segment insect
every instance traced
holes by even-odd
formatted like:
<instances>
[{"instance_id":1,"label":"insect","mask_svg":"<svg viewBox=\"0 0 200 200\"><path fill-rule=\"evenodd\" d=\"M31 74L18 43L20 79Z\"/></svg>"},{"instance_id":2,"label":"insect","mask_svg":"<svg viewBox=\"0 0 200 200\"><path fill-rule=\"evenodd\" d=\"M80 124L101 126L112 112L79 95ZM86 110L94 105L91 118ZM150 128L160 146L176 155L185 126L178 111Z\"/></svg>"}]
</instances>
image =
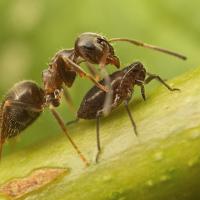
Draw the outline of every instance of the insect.
<instances>
[{"instance_id":1,"label":"insect","mask_svg":"<svg viewBox=\"0 0 200 200\"><path fill-rule=\"evenodd\" d=\"M119 58L115 54L114 49L110 43L115 42L121 41L130 43L138 46L147 48L162 52L167 54L172 55L184 60L186 57L182 55L159 47L143 43L136 40L132 40L124 38L118 38L108 39L101 35L96 33L87 32L79 35L75 41L74 48L70 49L65 49L57 52L49 64L48 69L45 69L42 74L44 87L45 96L48 98L52 98L56 99L57 93L64 88L64 95L70 107L71 107L72 103L70 96L67 91L66 87L62 87L64 86L71 87L73 84L78 73L81 77L85 77L92 81L96 86L102 90L107 92L105 107L107 107L103 110L108 110L111 99L111 91L110 82L108 74L105 69L105 65L111 64L119 68L120 66L120 62ZM103 85L97 81L98 75L94 68L93 64L98 64L107 84ZM86 73L80 65L84 61L92 74ZM57 103L59 102L52 102L54 106L58 106Z\"/></svg>"},{"instance_id":2,"label":"insect","mask_svg":"<svg viewBox=\"0 0 200 200\"><path fill-rule=\"evenodd\" d=\"M141 94L144 100L146 99L145 94L145 89L144 85L150 82L155 79L164 85L168 89L171 91L179 90L180 89L170 87L160 76L146 72L144 65L140 62L135 62L121 70L117 71L110 75L111 84L112 88L112 97L111 110L116 108L123 103L127 112L133 127L135 134L138 135L137 128L129 108L129 103L134 92L134 87L135 85L139 86L141 90ZM94 86L87 92L83 99L77 112L77 119L74 121L78 121L80 119L88 119L86 120L96 119L96 129L97 149L96 162L98 162L99 155L101 151L100 138L100 133L99 129L100 119L103 115L104 103L106 96L106 92L102 91L98 87ZM105 78L98 83L105 85Z\"/></svg>"},{"instance_id":3,"label":"insect","mask_svg":"<svg viewBox=\"0 0 200 200\"><path fill-rule=\"evenodd\" d=\"M85 165L89 165L89 163L83 155L77 146L68 134L67 130L64 123L62 119L55 109L53 105L58 105L60 100L61 95L58 92L56 98L53 96L46 97L43 89L36 84L35 82L27 80L28 81L22 81L16 84L9 90L1 104L0 111L0 156L1 156L3 144L8 139L16 136L22 132L26 128L34 122L41 114L45 107L48 107L72 145Z\"/></svg>"}]
</instances>

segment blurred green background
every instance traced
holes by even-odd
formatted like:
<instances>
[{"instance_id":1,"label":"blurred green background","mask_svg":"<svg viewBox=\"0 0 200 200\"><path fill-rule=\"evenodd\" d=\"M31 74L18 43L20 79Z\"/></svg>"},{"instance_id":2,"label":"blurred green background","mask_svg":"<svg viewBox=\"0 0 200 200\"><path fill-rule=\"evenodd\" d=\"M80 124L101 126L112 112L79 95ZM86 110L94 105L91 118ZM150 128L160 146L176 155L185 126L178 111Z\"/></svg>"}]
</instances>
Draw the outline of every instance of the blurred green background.
<instances>
[{"instance_id":1,"label":"blurred green background","mask_svg":"<svg viewBox=\"0 0 200 200\"><path fill-rule=\"evenodd\" d=\"M150 1L148 0L127 0L123 1L115 0L87 0L83 1L77 0L72 1L64 0L0 0L0 13L1 11L0 23L0 93L1 97L15 83L21 80L28 79L36 80L41 85L41 74L42 70L48 67L48 63L53 55L60 49L73 47L74 42L77 36L83 32L95 32L100 33L109 38L116 37L124 37L136 39L164 47L185 54L189 59L185 62L163 54L140 48L124 43L115 43L116 54L121 58L122 67L136 60L142 61L150 72L159 74L163 77L168 79L178 75L200 64L200 14L199 10L200 6L200 1L174 0L163 1L159 0ZM60 134L59 128L49 112L47 111L30 127L20 136L20 142L17 143L15 149L20 149L37 142ZM87 80L78 78L70 92L77 108L84 94L93 85ZM58 109L66 121L68 121L74 118L74 114L69 111L64 101ZM11 150L11 145L6 145L7 153ZM108 66L110 73L115 69L113 66Z\"/></svg>"}]
</instances>

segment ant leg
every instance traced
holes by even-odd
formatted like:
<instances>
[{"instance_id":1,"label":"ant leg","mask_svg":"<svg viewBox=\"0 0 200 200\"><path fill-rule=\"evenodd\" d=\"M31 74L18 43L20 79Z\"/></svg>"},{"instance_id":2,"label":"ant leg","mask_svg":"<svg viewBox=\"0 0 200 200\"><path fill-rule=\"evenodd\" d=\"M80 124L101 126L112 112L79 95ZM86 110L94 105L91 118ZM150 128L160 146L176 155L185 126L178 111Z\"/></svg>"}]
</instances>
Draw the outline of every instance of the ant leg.
<instances>
[{"instance_id":1,"label":"ant leg","mask_svg":"<svg viewBox=\"0 0 200 200\"><path fill-rule=\"evenodd\" d=\"M86 65L92 76L95 77L95 78L98 82L100 79L99 73L98 72L94 66L90 63L88 62L86 62Z\"/></svg>"},{"instance_id":2,"label":"ant leg","mask_svg":"<svg viewBox=\"0 0 200 200\"><path fill-rule=\"evenodd\" d=\"M111 109L112 101L113 97L113 93L110 77L105 67L106 63L106 61L108 54L109 50L107 46L106 47L105 52L102 58L101 59L100 63L99 65L101 70L101 74L103 75L105 82L106 87L108 87L108 92L106 94L105 101L104 99L103 111L103 115L106 116L110 113Z\"/></svg>"},{"instance_id":3,"label":"ant leg","mask_svg":"<svg viewBox=\"0 0 200 200\"><path fill-rule=\"evenodd\" d=\"M111 109L113 94L113 92L111 82L110 77L105 68L101 68L101 72L103 75L105 82L106 87L110 90L106 93L106 94L103 107L103 115L106 116L110 113Z\"/></svg>"},{"instance_id":4,"label":"ant leg","mask_svg":"<svg viewBox=\"0 0 200 200\"><path fill-rule=\"evenodd\" d=\"M75 118L77 119L70 121L66 123L67 126L72 124L77 123L79 122L79 118Z\"/></svg>"},{"instance_id":5,"label":"ant leg","mask_svg":"<svg viewBox=\"0 0 200 200\"><path fill-rule=\"evenodd\" d=\"M141 90L141 94L144 101L146 100L145 89L144 85L142 85L144 84L140 85Z\"/></svg>"},{"instance_id":6,"label":"ant leg","mask_svg":"<svg viewBox=\"0 0 200 200\"><path fill-rule=\"evenodd\" d=\"M154 51L158 51L169 55L174 56L180 59L185 60L187 59L186 56L183 55L169 50L153 45L149 44L136 40L124 38L113 38L108 41L110 42L115 42L119 41L128 42L137 46L146 48L156 50Z\"/></svg>"},{"instance_id":7,"label":"ant leg","mask_svg":"<svg viewBox=\"0 0 200 200\"><path fill-rule=\"evenodd\" d=\"M148 76L146 80L145 79L145 84L147 84L153 80L155 79L165 86L168 90L173 91L179 91L181 90L177 88L173 88L166 83L160 76L153 74L147 73Z\"/></svg>"},{"instance_id":8,"label":"ant leg","mask_svg":"<svg viewBox=\"0 0 200 200\"><path fill-rule=\"evenodd\" d=\"M80 66L75 63L70 59L66 57L62 57L62 58L66 63L70 63L70 64L74 71L78 73L81 77L85 77L92 81L97 87L106 92L109 90L103 85L102 85L97 81L96 80L93 76L85 72Z\"/></svg>"},{"instance_id":9,"label":"ant leg","mask_svg":"<svg viewBox=\"0 0 200 200\"><path fill-rule=\"evenodd\" d=\"M79 65L84 62L86 65L92 76L95 77L95 78L98 82L100 79L99 73L98 72L94 66L95 65L93 65L85 60L81 60L76 63Z\"/></svg>"},{"instance_id":10,"label":"ant leg","mask_svg":"<svg viewBox=\"0 0 200 200\"><path fill-rule=\"evenodd\" d=\"M72 139L68 133L64 122L60 115L58 113L51 104L49 107L49 108L56 120L63 131L72 145L82 161L83 161L86 166L89 166L89 162L87 160L79 149L78 147Z\"/></svg>"},{"instance_id":11,"label":"ant leg","mask_svg":"<svg viewBox=\"0 0 200 200\"><path fill-rule=\"evenodd\" d=\"M100 118L101 117L97 116L96 121L96 135L97 149L97 153L95 158L95 162L98 163L100 154L101 154L101 151L100 138L99 126Z\"/></svg>"},{"instance_id":12,"label":"ant leg","mask_svg":"<svg viewBox=\"0 0 200 200\"><path fill-rule=\"evenodd\" d=\"M124 101L124 105L125 107L131 122L136 136L138 136L137 126L136 125L133 118L129 108L128 105L129 101L127 100Z\"/></svg>"}]
</instances>

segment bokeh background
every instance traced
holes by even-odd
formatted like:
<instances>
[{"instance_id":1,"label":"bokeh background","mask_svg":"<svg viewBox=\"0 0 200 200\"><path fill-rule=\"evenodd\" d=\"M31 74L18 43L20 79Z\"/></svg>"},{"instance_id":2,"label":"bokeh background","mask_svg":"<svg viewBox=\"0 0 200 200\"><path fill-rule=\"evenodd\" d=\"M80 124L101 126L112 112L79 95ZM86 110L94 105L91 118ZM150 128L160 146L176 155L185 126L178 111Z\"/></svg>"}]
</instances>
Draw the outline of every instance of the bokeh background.
<instances>
[{"instance_id":1,"label":"bokeh background","mask_svg":"<svg viewBox=\"0 0 200 200\"><path fill-rule=\"evenodd\" d=\"M60 49L73 47L74 42L77 36L83 32L95 32L100 33L109 38L114 37L124 37L136 39L164 47L184 54L189 58L185 62L169 56L149 50L140 48L124 43L116 43L114 46L116 50L116 54L121 58L122 66L125 66L130 63L137 60L142 61L150 72L159 74L163 77L169 79L200 65L200 14L199 10L200 6L200 1L174 0L163 1L159 0L150 1L148 0L126 0L122 1L116 0L83 0L85 1L75 0L71 1L67 0L1 0L0 5L0 91L1 97L16 82L26 79L31 79L36 81L41 84L41 74L42 70L48 67L48 63L53 55ZM20 140L14 148L17 150L38 142L60 134L60 130L47 110L39 119L20 136ZM78 107L84 94L92 85L88 80L78 78L70 91L76 108ZM67 122L74 118L74 114L69 111L64 101L58 110ZM5 154L11 151L10 145L6 145L6 149ZM108 66L110 73L115 69L113 66Z\"/></svg>"}]
</instances>

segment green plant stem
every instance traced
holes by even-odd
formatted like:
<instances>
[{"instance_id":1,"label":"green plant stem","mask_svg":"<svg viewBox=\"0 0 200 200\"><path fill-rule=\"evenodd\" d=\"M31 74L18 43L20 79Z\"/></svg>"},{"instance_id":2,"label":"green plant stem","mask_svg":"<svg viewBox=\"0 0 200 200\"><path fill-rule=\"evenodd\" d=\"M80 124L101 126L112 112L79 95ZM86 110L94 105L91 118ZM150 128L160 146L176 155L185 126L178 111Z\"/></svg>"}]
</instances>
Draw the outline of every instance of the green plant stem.
<instances>
[{"instance_id":1,"label":"green plant stem","mask_svg":"<svg viewBox=\"0 0 200 200\"><path fill-rule=\"evenodd\" d=\"M70 173L64 176L64 177L37 191L29 194L24 198L28 200L65 200L121 200L132 199L143 200L168 199L172 200L179 199L184 200L199 199L200 197L200 127L200 67L195 70L187 73L169 82L171 86L182 89L180 92L171 92L161 86L151 95L147 95L147 99L145 102L140 98L138 102L134 98L130 107L140 135L136 137L124 107L121 107L117 110L113 112L110 116L100 120L100 126L101 142L103 149L99 164L93 163L96 148L95 127L95 121L82 121L68 127L70 134L76 142L84 154L91 162L90 167L85 168L83 164L65 137L61 135L59 138L50 139L45 142L11 154L3 158L0 167L0 185L13 178L26 176L35 169L46 167L59 167L70 168Z\"/></svg>"}]
</instances>

